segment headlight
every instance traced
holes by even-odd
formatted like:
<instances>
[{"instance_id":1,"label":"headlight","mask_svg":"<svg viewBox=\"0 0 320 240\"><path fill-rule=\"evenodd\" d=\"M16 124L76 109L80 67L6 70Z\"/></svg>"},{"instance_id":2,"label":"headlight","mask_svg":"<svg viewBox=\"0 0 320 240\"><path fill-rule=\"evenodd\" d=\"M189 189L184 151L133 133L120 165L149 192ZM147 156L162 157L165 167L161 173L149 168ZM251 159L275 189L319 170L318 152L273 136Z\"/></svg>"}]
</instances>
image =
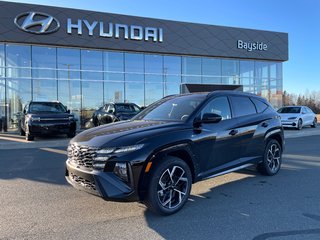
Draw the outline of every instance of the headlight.
<instances>
[{"instance_id":1,"label":"headlight","mask_svg":"<svg viewBox=\"0 0 320 240\"><path fill-rule=\"evenodd\" d=\"M289 117L288 120L293 120L297 118L298 117Z\"/></svg>"},{"instance_id":2,"label":"headlight","mask_svg":"<svg viewBox=\"0 0 320 240\"><path fill-rule=\"evenodd\" d=\"M93 159L93 168L97 169L98 170L103 170L107 161L108 161L111 156L111 154L123 153L127 153L141 149L143 146L143 144L138 144L136 145L113 148L109 148L101 149L97 151L95 156Z\"/></svg>"},{"instance_id":3,"label":"headlight","mask_svg":"<svg viewBox=\"0 0 320 240\"><path fill-rule=\"evenodd\" d=\"M69 116L69 120L74 120L74 117L73 116Z\"/></svg>"}]
</instances>

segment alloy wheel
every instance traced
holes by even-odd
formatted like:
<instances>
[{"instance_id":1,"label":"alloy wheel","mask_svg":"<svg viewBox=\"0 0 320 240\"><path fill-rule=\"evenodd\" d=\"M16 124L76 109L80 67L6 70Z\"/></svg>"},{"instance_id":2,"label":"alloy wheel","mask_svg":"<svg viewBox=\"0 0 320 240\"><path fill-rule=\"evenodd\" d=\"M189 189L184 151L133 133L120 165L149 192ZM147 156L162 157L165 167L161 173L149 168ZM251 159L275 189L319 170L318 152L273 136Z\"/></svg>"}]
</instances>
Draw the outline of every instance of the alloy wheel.
<instances>
[{"instance_id":1,"label":"alloy wheel","mask_svg":"<svg viewBox=\"0 0 320 240\"><path fill-rule=\"evenodd\" d=\"M184 200L188 194L188 183L189 185L188 179L186 175L186 171L179 166L173 166L173 167L166 169L162 174L159 180L158 185L157 193L160 204L165 208L169 209L173 209L179 206Z\"/></svg>"},{"instance_id":2,"label":"alloy wheel","mask_svg":"<svg viewBox=\"0 0 320 240\"><path fill-rule=\"evenodd\" d=\"M269 148L267 154L267 163L270 170L270 171L274 173L277 172L279 167L280 167L280 163L281 153L279 146L276 144L271 144Z\"/></svg>"}]
</instances>

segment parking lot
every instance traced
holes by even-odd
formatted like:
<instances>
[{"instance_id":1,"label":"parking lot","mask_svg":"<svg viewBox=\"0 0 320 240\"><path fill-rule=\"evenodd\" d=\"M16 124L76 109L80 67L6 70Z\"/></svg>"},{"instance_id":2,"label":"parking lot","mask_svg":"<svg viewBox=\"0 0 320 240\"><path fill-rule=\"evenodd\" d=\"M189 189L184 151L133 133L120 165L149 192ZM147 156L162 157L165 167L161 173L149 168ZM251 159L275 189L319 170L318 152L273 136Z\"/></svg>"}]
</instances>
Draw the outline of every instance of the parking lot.
<instances>
[{"instance_id":1,"label":"parking lot","mask_svg":"<svg viewBox=\"0 0 320 240\"><path fill-rule=\"evenodd\" d=\"M64 178L66 149L69 139L63 138L39 138L32 142L26 142L23 137L13 134L0 134L0 201L1 205L0 218L0 239L220 239L320 239L320 141L320 127L315 129L305 128L301 131L285 130L286 144L282 168L279 174L273 177L262 176L252 169L248 169L194 184L189 202L179 213L168 217L159 217L148 211L145 206L139 203L128 203L108 202L84 192L78 191L68 185Z\"/></svg>"}]
</instances>

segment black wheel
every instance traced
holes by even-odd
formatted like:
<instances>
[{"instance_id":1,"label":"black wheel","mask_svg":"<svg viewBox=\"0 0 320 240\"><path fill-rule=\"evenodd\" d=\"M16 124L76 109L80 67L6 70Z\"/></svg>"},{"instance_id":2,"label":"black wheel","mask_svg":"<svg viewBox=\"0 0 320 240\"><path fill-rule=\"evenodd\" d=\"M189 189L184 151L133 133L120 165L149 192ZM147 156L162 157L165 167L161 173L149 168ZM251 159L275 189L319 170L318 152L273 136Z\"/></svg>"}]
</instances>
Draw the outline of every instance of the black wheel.
<instances>
[{"instance_id":1,"label":"black wheel","mask_svg":"<svg viewBox=\"0 0 320 240\"><path fill-rule=\"evenodd\" d=\"M67 135L68 138L73 138L76 134L76 132L74 131L70 131Z\"/></svg>"},{"instance_id":2,"label":"black wheel","mask_svg":"<svg viewBox=\"0 0 320 240\"><path fill-rule=\"evenodd\" d=\"M262 162L258 164L258 168L259 172L265 175L271 176L277 174L277 173L280 169L282 160L282 150L281 146L277 140L271 139L267 144L265 149L263 161Z\"/></svg>"},{"instance_id":3,"label":"black wheel","mask_svg":"<svg viewBox=\"0 0 320 240\"><path fill-rule=\"evenodd\" d=\"M317 126L317 118L315 118L312 125L311 126L312 128L316 128Z\"/></svg>"},{"instance_id":4,"label":"black wheel","mask_svg":"<svg viewBox=\"0 0 320 240\"><path fill-rule=\"evenodd\" d=\"M299 119L298 122L297 126L297 130L301 130L302 129L302 125L303 125L302 119Z\"/></svg>"},{"instance_id":5,"label":"black wheel","mask_svg":"<svg viewBox=\"0 0 320 240\"><path fill-rule=\"evenodd\" d=\"M34 136L30 135L30 133L26 132L25 135L26 140L29 141L33 141L34 140Z\"/></svg>"},{"instance_id":6,"label":"black wheel","mask_svg":"<svg viewBox=\"0 0 320 240\"><path fill-rule=\"evenodd\" d=\"M20 129L20 136L25 136L26 133L25 132L22 128L21 126Z\"/></svg>"},{"instance_id":7,"label":"black wheel","mask_svg":"<svg viewBox=\"0 0 320 240\"><path fill-rule=\"evenodd\" d=\"M191 187L192 183L192 179L191 172L186 162L178 158L174 157L167 157L157 166L153 172L149 183L147 195L145 201L146 206L152 211L158 214L163 215L169 215L175 213L181 209L187 201L190 194Z\"/></svg>"}]
</instances>

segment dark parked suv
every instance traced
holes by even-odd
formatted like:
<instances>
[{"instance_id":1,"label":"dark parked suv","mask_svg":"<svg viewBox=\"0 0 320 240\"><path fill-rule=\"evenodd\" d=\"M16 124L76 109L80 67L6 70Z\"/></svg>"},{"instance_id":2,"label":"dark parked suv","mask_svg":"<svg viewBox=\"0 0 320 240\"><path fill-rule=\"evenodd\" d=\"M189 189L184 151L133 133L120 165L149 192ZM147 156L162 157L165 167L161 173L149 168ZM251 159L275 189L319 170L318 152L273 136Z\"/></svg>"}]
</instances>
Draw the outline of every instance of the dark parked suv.
<instances>
[{"instance_id":1,"label":"dark parked suv","mask_svg":"<svg viewBox=\"0 0 320 240\"><path fill-rule=\"evenodd\" d=\"M21 116L20 121L20 134L27 137L25 139L29 141L34 139L34 136L46 135L57 134L67 134L68 137L74 137L76 130L76 120L72 114L66 108L62 103L58 102L42 102L32 101L26 105Z\"/></svg>"},{"instance_id":2,"label":"dark parked suv","mask_svg":"<svg viewBox=\"0 0 320 240\"><path fill-rule=\"evenodd\" d=\"M211 93L202 93L168 96L149 106L131 120L109 124L84 131L71 140L68 149L68 159L66 163L66 180L76 188L100 196L105 199L136 201L144 202L148 208L157 213L167 215L174 213L181 209L188 199L192 183L213 177L253 165L264 175L274 175L279 171L282 159L282 151L284 146L282 126L278 114L265 99L252 94L230 91L216 91Z\"/></svg>"},{"instance_id":3,"label":"dark parked suv","mask_svg":"<svg viewBox=\"0 0 320 240\"><path fill-rule=\"evenodd\" d=\"M108 103L101 107L93 113L92 119L93 121L94 126L99 126L104 124L111 123L122 120L126 120L130 119L135 116L135 115L141 111L140 107L133 103Z\"/></svg>"}]
</instances>

